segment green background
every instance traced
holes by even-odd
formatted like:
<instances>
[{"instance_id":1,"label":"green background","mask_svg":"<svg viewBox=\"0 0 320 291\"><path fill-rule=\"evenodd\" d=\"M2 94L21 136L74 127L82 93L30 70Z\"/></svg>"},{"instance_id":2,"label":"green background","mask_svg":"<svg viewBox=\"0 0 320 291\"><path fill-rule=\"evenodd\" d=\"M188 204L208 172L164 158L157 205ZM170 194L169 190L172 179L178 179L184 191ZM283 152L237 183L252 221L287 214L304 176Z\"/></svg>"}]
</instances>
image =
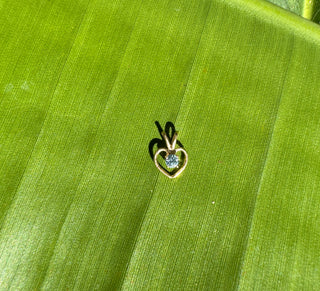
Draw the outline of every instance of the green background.
<instances>
[{"instance_id":1,"label":"green background","mask_svg":"<svg viewBox=\"0 0 320 291\"><path fill-rule=\"evenodd\" d=\"M320 290L319 210L320 196L320 86L320 26L273 4L260 0L190 0L170 1L38 0L32 1L0 0L0 288L14 290L236 290ZM179 132L179 139L189 154L189 165L179 178L170 180L157 170L149 154L149 142L160 137L155 121L159 121L162 127L170 120ZM309 19L316 20L318 2L314 1ZM303 15L305 1L299 1L294 12ZM277 1L285 7L294 1Z\"/></svg>"}]
</instances>

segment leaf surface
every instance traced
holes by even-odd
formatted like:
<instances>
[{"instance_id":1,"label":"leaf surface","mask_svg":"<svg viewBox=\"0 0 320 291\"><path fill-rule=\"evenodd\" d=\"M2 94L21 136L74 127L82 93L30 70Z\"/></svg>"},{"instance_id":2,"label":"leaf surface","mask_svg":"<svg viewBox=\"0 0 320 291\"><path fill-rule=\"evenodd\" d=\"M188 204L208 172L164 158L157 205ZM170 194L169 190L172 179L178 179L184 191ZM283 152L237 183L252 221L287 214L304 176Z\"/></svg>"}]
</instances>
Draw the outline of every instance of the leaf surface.
<instances>
[{"instance_id":1,"label":"leaf surface","mask_svg":"<svg viewBox=\"0 0 320 291\"><path fill-rule=\"evenodd\" d=\"M34 2L0 1L0 44L2 56L0 60L0 224L0 285L2 289L87 290L155 290L217 290L302 290L319 289L319 189L319 127L320 27L267 2L250 0L154 1L49 1L39 0ZM155 121L164 126L170 120L179 132L179 139L189 154L189 163L181 177L171 180L160 173L153 164L148 148L151 139L160 138Z\"/></svg>"}]
</instances>

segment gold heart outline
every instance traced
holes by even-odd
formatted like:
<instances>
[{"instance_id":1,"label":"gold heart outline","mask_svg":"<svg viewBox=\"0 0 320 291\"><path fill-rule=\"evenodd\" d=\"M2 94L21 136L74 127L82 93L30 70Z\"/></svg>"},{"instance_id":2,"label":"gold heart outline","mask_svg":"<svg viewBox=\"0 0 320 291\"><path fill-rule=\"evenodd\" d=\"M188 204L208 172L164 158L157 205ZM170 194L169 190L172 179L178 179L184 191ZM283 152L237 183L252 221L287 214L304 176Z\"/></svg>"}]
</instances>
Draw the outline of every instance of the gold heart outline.
<instances>
[{"instance_id":1,"label":"gold heart outline","mask_svg":"<svg viewBox=\"0 0 320 291\"><path fill-rule=\"evenodd\" d=\"M165 152L168 154L169 154L173 151L171 150L165 148L161 148L159 149L158 149L154 156L154 162L156 166L160 171L161 172L169 178L171 178L169 179L175 178L181 174L183 172L187 165L188 161L188 155L186 151L182 148L178 148L174 150L174 152L179 152L181 151L184 155L185 157L184 162L180 169L176 172L173 174L170 173L162 167L159 163L157 159L159 155L161 152Z\"/></svg>"}]
</instances>

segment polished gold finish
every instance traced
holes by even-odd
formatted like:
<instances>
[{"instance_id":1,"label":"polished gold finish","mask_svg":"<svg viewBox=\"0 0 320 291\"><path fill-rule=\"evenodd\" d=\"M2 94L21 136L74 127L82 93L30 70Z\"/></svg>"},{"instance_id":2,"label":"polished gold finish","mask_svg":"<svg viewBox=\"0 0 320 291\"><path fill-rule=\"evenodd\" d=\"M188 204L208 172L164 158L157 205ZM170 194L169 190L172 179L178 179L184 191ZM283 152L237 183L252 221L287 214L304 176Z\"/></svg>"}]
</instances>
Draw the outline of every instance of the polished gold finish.
<instances>
[{"instance_id":1,"label":"polished gold finish","mask_svg":"<svg viewBox=\"0 0 320 291\"><path fill-rule=\"evenodd\" d=\"M161 172L169 178L175 178L181 174L183 172L187 165L188 161L188 155L186 151L182 148L175 148L176 146L178 132L175 132L172 138L172 139L171 143L165 132L164 131L161 133L166 143L167 148L162 148L158 149L154 156L154 162L156 166L159 170ZM159 155L162 151L166 153L166 159L170 154L174 154L174 155L178 152L182 152L184 156L184 161L181 167L177 166L178 169L175 173L174 171L170 173L170 172L166 170L159 164L157 159Z\"/></svg>"}]
</instances>

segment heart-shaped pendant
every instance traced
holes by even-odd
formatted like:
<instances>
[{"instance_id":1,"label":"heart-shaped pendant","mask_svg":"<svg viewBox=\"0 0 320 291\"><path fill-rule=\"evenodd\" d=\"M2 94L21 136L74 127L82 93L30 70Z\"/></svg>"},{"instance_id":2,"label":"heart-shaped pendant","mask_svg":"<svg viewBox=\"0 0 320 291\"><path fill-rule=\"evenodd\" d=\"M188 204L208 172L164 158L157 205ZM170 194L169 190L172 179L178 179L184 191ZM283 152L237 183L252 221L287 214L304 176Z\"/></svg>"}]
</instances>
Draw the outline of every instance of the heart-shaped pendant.
<instances>
[{"instance_id":1,"label":"heart-shaped pendant","mask_svg":"<svg viewBox=\"0 0 320 291\"><path fill-rule=\"evenodd\" d=\"M161 132L161 133L166 143L167 147L168 148L162 148L158 149L154 156L154 162L156 166L160 171L161 172L169 178L175 178L181 174L186 167L188 162L188 155L186 151L182 148L175 148L176 145L178 132L174 133L171 143L165 132ZM165 154L165 159L166 167L170 169L174 169L174 170L170 172L161 166L158 161L158 157L163 151ZM184 157L184 161L182 165L180 165L179 157L175 154L179 152L180 152L182 153Z\"/></svg>"}]
</instances>

